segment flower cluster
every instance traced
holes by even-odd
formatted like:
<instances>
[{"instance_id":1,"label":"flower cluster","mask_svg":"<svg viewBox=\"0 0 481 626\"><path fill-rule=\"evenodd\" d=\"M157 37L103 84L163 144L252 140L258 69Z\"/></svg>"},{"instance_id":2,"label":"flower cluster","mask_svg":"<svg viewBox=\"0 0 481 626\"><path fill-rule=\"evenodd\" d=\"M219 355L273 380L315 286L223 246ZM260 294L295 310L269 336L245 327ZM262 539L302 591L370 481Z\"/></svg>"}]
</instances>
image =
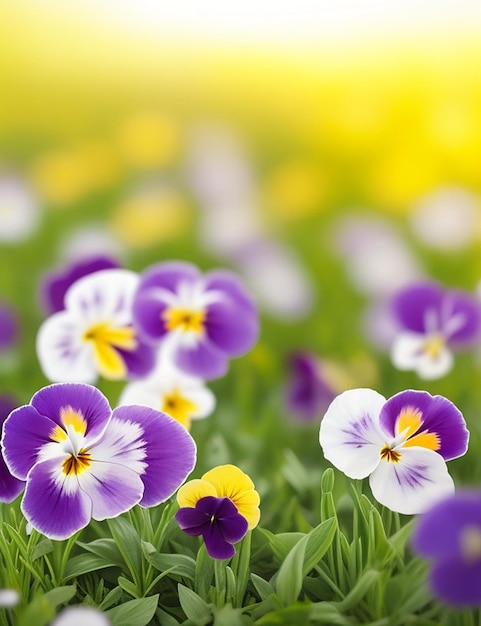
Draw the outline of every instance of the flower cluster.
<instances>
[{"instance_id":1,"label":"flower cluster","mask_svg":"<svg viewBox=\"0 0 481 626\"><path fill-rule=\"evenodd\" d=\"M243 355L255 344L259 331L258 314L253 300L235 275L227 271L211 271L204 276L194 265L184 262L164 262L149 268L141 275L115 266L115 262L106 257L94 257L75 264L63 273L56 273L44 279L42 294L45 308L55 311L40 327L37 337L37 352L43 372L53 382L74 382L95 383L99 376L114 380L130 380L119 401L121 405L133 402L164 411L178 420L188 428L192 420L208 416L215 407L215 399L203 381L225 375L230 358Z\"/></svg>"}]
</instances>

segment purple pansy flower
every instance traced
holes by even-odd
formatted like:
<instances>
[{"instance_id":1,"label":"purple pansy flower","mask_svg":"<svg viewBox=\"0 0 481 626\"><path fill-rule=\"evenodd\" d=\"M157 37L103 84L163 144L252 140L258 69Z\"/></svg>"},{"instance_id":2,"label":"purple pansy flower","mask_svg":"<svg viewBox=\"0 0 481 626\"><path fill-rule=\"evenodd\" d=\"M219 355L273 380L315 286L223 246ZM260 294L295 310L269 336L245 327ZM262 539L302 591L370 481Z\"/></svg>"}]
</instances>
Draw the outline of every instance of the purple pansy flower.
<instances>
[{"instance_id":1,"label":"purple pansy flower","mask_svg":"<svg viewBox=\"0 0 481 626\"><path fill-rule=\"evenodd\" d=\"M16 478L11 474L6 465L2 453L0 453L0 502L12 502L21 492L25 486L25 482ZM2 425L10 413L19 406L19 403L13 396L5 394L0 394L0 426Z\"/></svg>"},{"instance_id":2,"label":"purple pansy flower","mask_svg":"<svg viewBox=\"0 0 481 626\"><path fill-rule=\"evenodd\" d=\"M453 403L440 395L432 396L424 391L411 390L400 392L387 400L381 395L372 389L352 389L340 394L330 405L321 423L320 432L320 443L326 459L351 478L361 479L368 476L372 494L380 503L395 511L406 514L414 514L423 512L436 501L451 494L454 489L454 483L448 473L445 461L459 457L466 452L469 436L463 416Z\"/></svg>"},{"instance_id":3,"label":"purple pansy flower","mask_svg":"<svg viewBox=\"0 0 481 626\"><path fill-rule=\"evenodd\" d=\"M52 315L44 321L38 332L36 346L41 367L47 378L54 382L77 382L94 383L100 374L106 378L116 380L139 378L147 375L156 366L157 350L140 339L132 323L132 301L139 279L137 274L125 269L115 268L98 271L80 278L67 291L65 297L65 309Z\"/></svg>"},{"instance_id":4,"label":"purple pansy flower","mask_svg":"<svg viewBox=\"0 0 481 626\"><path fill-rule=\"evenodd\" d=\"M193 536L202 535L208 553L212 558L221 559L230 559L235 553L234 545L244 537L248 529L248 521L240 514L232 501L226 497L204 496L196 502L195 507L183 507L178 510L175 517L181 529L187 534Z\"/></svg>"},{"instance_id":5,"label":"purple pansy flower","mask_svg":"<svg viewBox=\"0 0 481 626\"><path fill-rule=\"evenodd\" d=\"M112 258L106 255L98 254L76 260L70 265L65 268L47 273L41 281L39 289L39 297L41 305L46 314L50 315L65 308L64 301L65 294L71 285L84 276L106 269L120 268L120 264Z\"/></svg>"},{"instance_id":6,"label":"purple pansy flower","mask_svg":"<svg viewBox=\"0 0 481 626\"><path fill-rule=\"evenodd\" d=\"M289 376L285 394L285 401L288 411L306 421L312 421L318 419L325 411L336 395L333 385L329 382L321 360L311 353L307 352L295 352L290 355L288 361L288 372Z\"/></svg>"},{"instance_id":7,"label":"purple pansy flower","mask_svg":"<svg viewBox=\"0 0 481 626\"><path fill-rule=\"evenodd\" d=\"M154 343L162 343L163 348L178 368L189 374L208 380L222 376L226 373L229 358L242 355L252 347L257 339L259 331L258 314L253 301L237 277L231 272L219 270L202 275L198 268L190 263L173 261L158 264L150 268L142 275L133 303L133 314L134 324L144 340Z\"/></svg>"},{"instance_id":8,"label":"purple pansy flower","mask_svg":"<svg viewBox=\"0 0 481 626\"><path fill-rule=\"evenodd\" d=\"M452 350L470 346L478 338L481 326L481 311L479 303L473 295L461 290L448 290L435 283L425 282L412 285L396 293L392 300L392 309L393 315L400 329L391 347L391 359L396 368L403 370L414 370L422 379L434 379L443 376L451 369L453 362Z\"/></svg>"},{"instance_id":9,"label":"purple pansy flower","mask_svg":"<svg viewBox=\"0 0 481 626\"><path fill-rule=\"evenodd\" d=\"M0 351L8 350L14 347L19 338L19 324L17 315L12 306L8 303L3 301L4 302L0 302Z\"/></svg>"},{"instance_id":10,"label":"purple pansy flower","mask_svg":"<svg viewBox=\"0 0 481 626\"><path fill-rule=\"evenodd\" d=\"M431 568L429 576L430 587L439 600L454 606L481 606L481 492L467 491L458 493L437 503L423 515L418 518L412 537L412 546L417 553L431 561Z\"/></svg>"},{"instance_id":11,"label":"purple pansy flower","mask_svg":"<svg viewBox=\"0 0 481 626\"><path fill-rule=\"evenodd\" d=\"M4 457L8 468L16 478L27 481L21 507L22 511L32 527L50 538L61 540L69 537L88 524L91 518L98 520L114 517L128 510L138 503L143 506L153 506L165 500L175 492L195 466L196 446L191 436L178 422L163 413L147 407L133 406L120 407L112 411L105 396L95 387L79 383L61 383L48 386L35 393L30 404L18 408L12 412L4 423L2 441Z\"/></svg>"}]
</instances>

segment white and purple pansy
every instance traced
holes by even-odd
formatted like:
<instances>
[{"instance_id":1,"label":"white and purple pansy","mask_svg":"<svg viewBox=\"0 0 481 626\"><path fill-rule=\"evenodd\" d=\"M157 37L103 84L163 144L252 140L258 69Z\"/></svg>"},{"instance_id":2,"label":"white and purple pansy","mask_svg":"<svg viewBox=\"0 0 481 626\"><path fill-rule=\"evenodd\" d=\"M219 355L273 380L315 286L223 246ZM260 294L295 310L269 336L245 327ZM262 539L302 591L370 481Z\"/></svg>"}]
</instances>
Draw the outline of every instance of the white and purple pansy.
<instances>
[{"instance_id":1,"label":"white and purple pansy","mask_svg":"<svg viewBox=\"0 0 481 626\"><path fill-rule=\"evenodd\" d=\"M138 504L147 507L156 505L170 497L184 481L195 465L196 445L186 429L166 414L147 407L135 406L122 406L112 411L105 396L95 387L81 383L58 383L47 386L36 393L29 404L15 409L4 422L2 440L3 454L8 468L12 475L26 483L21 509L31 526L51 539L61 540L69 537L87 525L91 518L99 520L115 517Z\"/></svg>"},{"instance_id":2,"label":"white and purple pansy","mask_svg":"<svg viewBox=\"0 0 481 626\"><path fill-rule=\"evenodd\" d=\"M53 382L76 382L95 383L100 375L108 379L119 380L144 377L154 368L156 361L156 349L139 339L132 322L132 300L140 278L135 272L119 268L102 270L80 278L66 292L64 301L65 309L55 313L45 320L38 331L36 346L41 367L46 377Z\"/></svg>"},{"instance_id":3,"label":"white and purple pansy","mask_svg":"<svg viewBox=\"0 0 481 626\"><path fill-rule=\"evenodd\" d=\"M454 483L447 470L446 461L462 456L467 450L469 435L462 413L449 400L439 395L433 396L424 391L412 390L403 391L386 400L382 395L371 389L351 389L337 396L330 405L321 423L320 442L325 458L350 478L361 479L368 476L372 494L380 503L392 510L405 514L422 513L437 500L454 492Z\"/></svg>"},{"instance_id":4,"label":"white and purple pansy","mask_svg":"<svg viewBox=\"0 0 481 626\"><path fill-rule=\"evenodd\" d=\"M422 379L435 379L443 376L453 367L453 350L469 347L478 339L481 327L481 307L474 295L462 290L448 290L433 281L414 284L401 290L394 295L391 302L391 308L394 319L399 329L391 347L391 359L395 367L401 370L414 370Z\"/></svg>"},{"instance_id":5,"label":"white and purple pansy","mask_svg":"<svg viewBox=\"0 0 481 626\"><path fill-rule=\"evenodd\" d=\"M226 373L229 359L246 353L256 342L259 332L259 323L257 309L252 299L238 278L233 273L223 270L214 270L203 275L196 266L186 262L174 261L158 264L150 268L142 275L133 303L133 319L140 336L146 341L162 345L165 354L169 355L174 365L188 374L205 379L219 378Z\"/></svg>"}]
</instances>

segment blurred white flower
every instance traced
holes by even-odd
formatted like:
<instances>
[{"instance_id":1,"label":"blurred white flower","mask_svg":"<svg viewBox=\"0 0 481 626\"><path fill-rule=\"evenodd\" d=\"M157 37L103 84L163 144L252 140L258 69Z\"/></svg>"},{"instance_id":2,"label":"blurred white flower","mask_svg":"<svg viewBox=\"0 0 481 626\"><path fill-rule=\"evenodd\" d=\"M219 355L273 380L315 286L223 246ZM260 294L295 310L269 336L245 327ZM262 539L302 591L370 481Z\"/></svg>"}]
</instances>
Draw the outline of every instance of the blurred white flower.
<instances>
[{"instance_id":1,"label":"blurred white flower","mask_svg":"<svg viewBox=\"0 0 481 626\"><path fill-rule=\"evenodd\" d=\"M41 214L39 202L25 180L15 175L5 174L0 174L0 243L13 243L25 240L34 234L38 227L40 222Z\"/></svg>"},{"instance_id":2,"label":"blurred white flower","mask_svg":"<svg viewBox=\"0 0 481 626\"><path fill-rule=\"evenodd\" d=\"M52 623L51 626L84 626L88 623L88 626L111 626L110 620L100 611L92 607L84 606L71 606L62 610L57 617Z\"/></svg>"},{"instance_id":3,"label":"blurred white flower","mask_svg":"<svg viewBox=\"0 0 481 626\"><path fill-rule=\"evenodd\" d=\"M314 303L315 291L313 281L299 258L292 249L279 242L265 238L261 238L244 247L235 258L236 266L255 295L260 307L273 316L290 321L298 320L309 314Z\"/></svg>"},{"instance_id":4,"label":"blurred white flower","mask_svg":"<svg viewBox=\"0 0 481 626\"><path fill-rule=\"evenodd\" d=\"M444 251L457 251L470 244L475 238L479 232L479 220L481 216L481 208L480 199L463 188L449 188L439 189L421 199L414 208L410 220L412 229L416 237L426 246Z\"/></svg>"},{"instance_id":5,"label":"blurred white flower","mask_svg":"<svg viewBox=\"0 0 481 626\"><path fill-rule=\"evenodd\" d=\"M145 378L128 383L122 391L118 405L138 405L150 407L165 412L178 421L189 431L192 420L205 418L213 412L216 402L215 396L210 389L206 387L202 379L188 375L175 368L170 359L161 353L158 363L154 371Z\"/></svg>"},{"instance_id":6,"label":"blurred white flower","mask_svg":"<svg viewBox=\"0 0 481 626\"><path fill-rule=\"evenodd\" d=\"M423 276L419 262L394 225L387 220L366 215L351 215L338 222L333 233L334 252L345 262L346 271L353 286L361 293L370 297L382 298Z\"/></svg>"},{"instance_id":7,"label":"blurred white flower","mask_svg":"<svg viewBox=\"0 0 481 626\"><path fill-rule=\"evenodd\" d=\"M0 589L0 607L7 608L15 607L19 603L20 599L20 595L17 590L13 589Z\"/></svg>"},{"instance_id":8,"label":"blurred white flower","mask_svg":"<svg viewBox=\"0 0 481 626\"><path fill-rule=\"evenodd\" d=\"M63 237L60 252L61 258L67 262L78 261L99 254L111 256L118 259L124 259L126 255L126 248L103 222L96 223L92 223L86 224Z\"/></svg>"}]
</instances>

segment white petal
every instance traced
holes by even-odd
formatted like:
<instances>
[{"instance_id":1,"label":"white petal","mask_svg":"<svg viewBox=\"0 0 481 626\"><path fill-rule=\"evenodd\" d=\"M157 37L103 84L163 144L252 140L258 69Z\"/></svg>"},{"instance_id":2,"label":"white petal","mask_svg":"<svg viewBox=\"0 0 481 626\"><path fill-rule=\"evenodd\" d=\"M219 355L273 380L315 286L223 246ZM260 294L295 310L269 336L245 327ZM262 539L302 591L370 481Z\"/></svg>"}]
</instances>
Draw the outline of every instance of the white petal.
<instances>
[{"instance_id":1,"label":"white petal","mask_svg":"<svg viewBox=\"0 0 481 626\"><path fill-rule=\"evenodd\" d=\"M370 485L374 498L382 504L392 510L404 514L418 514L424 512L436 502L454 492L454 482L448 473L446 463L440 454L428 449L419 447L399 448L401 457L398 463L382 460L370 477Z\"/></svg>"},{"instance_id":2,"label":"white petal","mask_svg":"<svg viewBox=\"0 0 481 626\"><path fill-rule=\"evenodd\" d=\"M14 589L0 589L0 607L10 608L16 606L20 601L20 595L18 591Z\"/></svg>"},{"instance_id":3,"label":"white petal","mask_svg":"<svg viewBox=\"0 0 481 626\"><path fill-rule=\"evenodd\" d=\"M110 626L111 623L107 617L100 611L92 607L84 606L71 606L62 610L56 619L52 622L51 626L85 626L86 622L90 626Z\"/></svg>"},{"instance_id":4,"label":"white petal","mask_svg":"<svg viewBox=\"0 0 481 626\"><path fill-rule=\"evenodd\" d=\"M343 392L333 400L321 422L320 435L320 442L325 458L348 476L352 478L364 478L374 470L380 461L380 451L386 443L386 437L379 428L378 419L382 407L386 401L384 397L372 389L355 389Z\"/></svg>"},{"instance_id":5,"label":"white petal","mask_svg":"<svg viewBox=\"0 0 481 626\"><path fill-rule=\"evenodd\" d=\"M391 350L391 358L393 365L398 369L403 370L411 370L416 372L420 378L431 380L442 377L452 368L453 362L453 358L452 354L447 347L442 347L434 359L425 351L424 346L426 340L426 336L422 334L406 332L399 335L394 341Z\"/></svg>"},{"instance_id":6,"label":"white petal","mask_svg":"<svg viewBox=\"0 0 481 626\"><path fill-rule=\"evenodd\" d=\"M36 351L42 369L46 377L53 382L73 382L94 383L98 377L93 355L92 347L89 343L81 341L82 327L82 321L68 311L62 311L53 315L43 322L38 331L36 342Z\"/></svg>"},{"instance_id":7,"label":"white petal","mask_svg":"<svg viewBox=\"0 0 481 626\"><path fill-rule=\"evenodd\" d=\"M83 277L77 281L70 287L65 296L65 303L66 309L73 311L86 322L86 326L93 323L109 321L119 326L128 325L131 321L131 307L133 296L139 281L138 275L134 272L123 269L106 269Z\"/></svg>"},{"instance_id":8,"label":"white petal","mask_svg":"<svg viewBox=\"0 0 481 626\"><path fill-rule=\"evenodd\" d=\"M216 400L215 396L211 390L203 385L184 389L184 395L189 400L197 407L196 411L191 414L191 419L200 419L208 416L213 412L216 404Z\"/></svg>"},{"instance_id":9,"label":"white petal","mask_svg":"<svg viewBox=\"0 0 481 626\"><path fill-rule=\"evenodd\" d=\"M144 473L146 465L143 461L146 455L145 446L146 444L143 438L143 431L139 424L128 421L119 420L118 418L112 417L106 430L100 441L92 445L89 450L94 461L103 461L111 463L118 463L131 469L140 475Z\"/></svg>"}]
</instances>

